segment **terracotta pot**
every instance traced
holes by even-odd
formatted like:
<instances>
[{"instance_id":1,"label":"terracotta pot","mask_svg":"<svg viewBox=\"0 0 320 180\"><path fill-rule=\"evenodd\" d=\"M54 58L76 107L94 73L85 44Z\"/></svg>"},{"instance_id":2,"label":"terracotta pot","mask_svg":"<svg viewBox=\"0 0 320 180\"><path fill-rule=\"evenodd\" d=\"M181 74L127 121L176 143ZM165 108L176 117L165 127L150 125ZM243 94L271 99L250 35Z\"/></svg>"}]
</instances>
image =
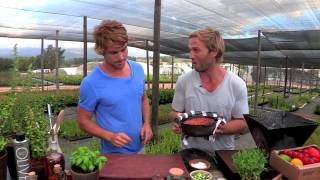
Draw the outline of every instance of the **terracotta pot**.
<instances>
[{"instance_id":1,"label":"terracotta pot","mask_svg":"<svg viewBox=\"0 0 320 180\"><path fill-rule=\"evenodd\" d=\"M90 173L83 173L77 172L75 169L77 168L72 167L71 170L72 179L75 180L98 180L99 178L99 171L98 169Z\"/></svg>"},{"instance_id":2,"label":"terracotta pot","mask_svg":"<svg viewBox=\"0 0 320 180\"><path fill-rule=\"evenodd\" d=\"M0 152L0 180L6 180L7 176L7 152L4 148L4 150Z\"/></svg>"}]
</instances>

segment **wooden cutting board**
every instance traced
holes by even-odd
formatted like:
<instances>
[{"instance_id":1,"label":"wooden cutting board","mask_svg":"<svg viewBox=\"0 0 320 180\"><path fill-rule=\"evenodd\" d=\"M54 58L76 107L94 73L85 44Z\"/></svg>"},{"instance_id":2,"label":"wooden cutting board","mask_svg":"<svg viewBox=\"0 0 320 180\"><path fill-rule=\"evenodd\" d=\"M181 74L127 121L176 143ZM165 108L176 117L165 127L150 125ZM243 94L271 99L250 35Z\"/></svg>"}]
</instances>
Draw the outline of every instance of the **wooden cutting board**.
<instances>
[{"instance_id":1,"label":"wooden cutting board","mask_svg":"<svg viewBox=\"0 0 320 180\"><path fill-rule=\"evenodd\" d=\"M157 175L160 175L162 178L167 176L170 168L177 167L183 169L185 172L184 176L188 179L189 174L180 155L181 154L167 155L161 155L139 154L104 154L108 159L106 162L105 166L101 169L100 174L100 179L106 180L107 179L151 179Z\"/></svg>"}]
</instances>

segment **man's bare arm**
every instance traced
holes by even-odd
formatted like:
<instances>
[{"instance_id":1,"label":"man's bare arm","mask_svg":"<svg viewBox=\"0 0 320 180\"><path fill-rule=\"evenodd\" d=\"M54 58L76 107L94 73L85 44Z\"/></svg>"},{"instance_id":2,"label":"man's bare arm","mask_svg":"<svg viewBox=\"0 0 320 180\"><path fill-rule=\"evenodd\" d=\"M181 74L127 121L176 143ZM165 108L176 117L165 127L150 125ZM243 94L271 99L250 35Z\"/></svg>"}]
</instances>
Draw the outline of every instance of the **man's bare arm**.
<instances>
[{"instance_id":1,"label":"man's bare arm","mask_svg":"<svg viewBox=\"0 0 320 180\"><path fill-rule=\"evenodd\" d=\"M92 113L87 111L82 108L78 106L77 110L78 114L78 123L80 128L88 133L92 135L106 140L111 142L114 146L118 147L122 147L123 146L131 141L131 138L125 133L114 133L106 130L100 127L95 123L91 121L92 115Z\"/></svg>"}]
</instances>

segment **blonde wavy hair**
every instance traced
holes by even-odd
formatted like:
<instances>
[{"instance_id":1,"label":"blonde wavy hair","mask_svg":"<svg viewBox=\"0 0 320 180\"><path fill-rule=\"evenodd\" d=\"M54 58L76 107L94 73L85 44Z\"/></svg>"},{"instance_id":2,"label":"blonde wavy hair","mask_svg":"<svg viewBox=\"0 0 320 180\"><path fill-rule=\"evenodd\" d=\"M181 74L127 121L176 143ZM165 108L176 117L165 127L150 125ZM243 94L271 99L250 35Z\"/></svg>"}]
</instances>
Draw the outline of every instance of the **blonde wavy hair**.
<instances>
[{"instance_id":1,"label":"blonde wavy hair","mask_svg":"<svg viewBox=\"0 0 320 180\"><path fill-rule=\"evenodd\" d=\"M126 45L128 41L128 37L127 32L125 28L120 22L113 20L103 20L99 25L95 27L94 32L95 50L98 54L103 55L104 55L106 46L108 43L115 43Z\"/></svg>"},{"instance_id":2,"label":"blonde wavy hair","mask_svg":"<svg viewBox=\"0 0 320 180\"><path fill-rule=\"evenodd\" d=\"M218 50L217 57L217 63L222 63L223 61L223 56L225 48L224 41L220 33L217 31L209 27L203 29L197 30L193 32L189 35L189 39L192 38L196 37L200 39L205 45L208 49L210 51Z\"/></svg>"}]
</instances>

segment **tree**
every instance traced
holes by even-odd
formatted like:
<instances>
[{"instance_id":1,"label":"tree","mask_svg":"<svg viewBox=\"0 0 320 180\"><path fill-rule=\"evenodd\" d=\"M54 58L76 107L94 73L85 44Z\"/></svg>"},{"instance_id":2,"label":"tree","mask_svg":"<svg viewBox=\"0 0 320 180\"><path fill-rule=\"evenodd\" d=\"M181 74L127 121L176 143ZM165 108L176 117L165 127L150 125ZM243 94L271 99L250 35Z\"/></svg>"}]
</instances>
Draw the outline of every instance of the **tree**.
<instances>
[{"instance_id":1,"label":"tree","mask_svg":"<svg viewBox=\"0 0 320 180\"><path fill-rule=\"evenodd\" d=\"M10 59L4 58L0 58L0 72L6 72L13 67L13 61Z\"/></svg>"},{"instance_id":2,"label":"tree","mask_svg":"<svg viewBox=\"0 0 320 180\"><path fill-rule=\"evenodd\" d=\"M44 68L46 69L50 69L52 70L56 68L56 58L55 60L56 54L56 48L51 45L48 45L47 49L44 52ZM63 64L64 60L65 57L63 55L65 51L64 49L58 48L58 54L59 60L59 64Z\"/></svg>"}]
</instances>

